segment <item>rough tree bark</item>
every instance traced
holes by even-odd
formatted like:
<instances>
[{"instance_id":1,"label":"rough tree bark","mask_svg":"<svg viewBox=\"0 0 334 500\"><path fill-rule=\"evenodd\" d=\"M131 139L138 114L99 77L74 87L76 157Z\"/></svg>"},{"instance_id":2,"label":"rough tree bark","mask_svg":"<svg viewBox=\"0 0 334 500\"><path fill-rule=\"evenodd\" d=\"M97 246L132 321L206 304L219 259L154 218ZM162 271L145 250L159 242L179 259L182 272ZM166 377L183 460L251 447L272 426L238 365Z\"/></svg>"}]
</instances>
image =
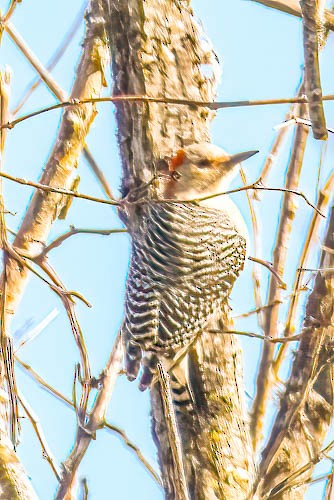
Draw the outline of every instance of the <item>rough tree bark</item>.
<instances>
[{"instance_id":1,"label":"rough tree bark","mask_svg":"<svg viewBox=\"0 0 334 500\"><path fill-rule=\"evenodd\" d=\"M229 336L205 333L190 352L190 375L196 388L196 405L194 415L177 414L177 422L182 442L187 486L191 498L244 498L249 490L254 472L246 411L243 401L243 384L240 352L237 339ZM146 0L110 1L111 29L111 42L113 57L114 95L130 94L209 101L214 100L216 78L215 69L217 64L213 50L202 38L201 30L194 18L188 0ZM192 143L209 140L209 125L213 115L208 110L194 106L181 106L166 104L124 103L117 104L118 137L123 167L122 196L138 192L138 188L151 180L159 166L159 161L171 155L178 147ZM156 385L151 392L153 435L158 448L160 464L162 469L165 491L168 498L178 498L177 481L172 461L159 389ZM134 224L140 212L138 208L128 215L127 224ZM211 66L213 73L211 78L205 77L201 65ZM226 313L223 323L228 324Z\"/></svg>"}]
</instances>

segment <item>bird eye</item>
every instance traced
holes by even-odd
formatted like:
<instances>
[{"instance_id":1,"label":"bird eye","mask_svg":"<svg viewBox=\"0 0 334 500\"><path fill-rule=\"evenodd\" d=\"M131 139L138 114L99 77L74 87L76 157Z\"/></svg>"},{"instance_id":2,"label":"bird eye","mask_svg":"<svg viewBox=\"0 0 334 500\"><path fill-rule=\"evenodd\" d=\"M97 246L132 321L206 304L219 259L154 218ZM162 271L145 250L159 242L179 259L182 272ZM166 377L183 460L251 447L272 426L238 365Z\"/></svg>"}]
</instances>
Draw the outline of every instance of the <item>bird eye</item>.
<instances>
[{"instance_id":1,"label":"bird eye","mask_svg":"<svg viewBox=\"0 0 334 500\"><path fill-rule=\"evenodd\" d=\"M209 159L203 159L201 160L197 163L197 166L200 168L202 168L210 166L211 163Z\"/></svg>"},{"instance_id":2,"label":"bird eye","mask_svg":"<svg viewBox=\"0 0 334 500\"><path fill-rule=\"evenodd\" d=\"M181 173L177 171L173 171L171 175L171 178L172 176L173 180L178 181L182 176L182 174Z\"/></svg>"}]
</instances>

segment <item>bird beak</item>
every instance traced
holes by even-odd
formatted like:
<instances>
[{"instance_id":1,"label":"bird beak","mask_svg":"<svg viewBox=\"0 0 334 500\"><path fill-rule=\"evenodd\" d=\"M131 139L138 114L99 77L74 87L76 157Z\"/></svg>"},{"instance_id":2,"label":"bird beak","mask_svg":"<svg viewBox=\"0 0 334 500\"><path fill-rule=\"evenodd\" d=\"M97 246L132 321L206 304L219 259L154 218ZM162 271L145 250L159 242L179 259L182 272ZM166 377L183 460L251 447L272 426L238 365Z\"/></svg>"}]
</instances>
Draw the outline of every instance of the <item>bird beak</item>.
<instances>
[{"instance_id":1,"label":"bird beak","mask_svg":"<svg viewBox=\"0 0 334 500\"><path fill-rule=\"evenodd\" d=\"M259 152L258 150L254 150L252 151L248 151L240 153L230 156L229 160L228 161L229 166L231 167L240 163L246 160Z\"/></svg>"}]
</instances>

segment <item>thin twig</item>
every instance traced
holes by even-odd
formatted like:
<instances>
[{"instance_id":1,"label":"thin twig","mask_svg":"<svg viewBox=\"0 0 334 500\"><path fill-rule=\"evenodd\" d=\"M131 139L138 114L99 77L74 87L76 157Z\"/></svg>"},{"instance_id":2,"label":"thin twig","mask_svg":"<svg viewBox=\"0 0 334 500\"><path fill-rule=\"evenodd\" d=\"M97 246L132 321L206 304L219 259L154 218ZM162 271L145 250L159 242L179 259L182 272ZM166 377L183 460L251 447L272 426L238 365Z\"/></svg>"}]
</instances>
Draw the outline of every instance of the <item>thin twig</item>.
<instances>
[{"instance_id":1,"label":"thin twig","mask_svg":"<svg viewBox=\"0 0 334 500\"><path fill-rule=\"evenodd\" d=\"M192 200L178 200L178 203L188 203L199 202L214 198L219 196L232 194L243 191L248 190L273 191L294 194L294 195L302 197L307 204L320 215L325 218L327 217L311 202L308 199L303 193L295 189L269 187L260 185L261 180L260 178L252 184L223 192L202 197ZM171 202L176 200L162 200L165 202Z\"/></svg>"},{"instance_id":2,"label":"thin twig","mask_svg":"<svg viewBox=\"0 0 334 500\"><path fill-rule=\"evenodd\" d=\"M257 263L263 266L267 269L273 274L277 281L279 285L282 289L286 290L287 286L279 274L275 269L273 265L273 263L257 258L249 256L248 259L253 262Z\"/></svg>"},{"instance_id":3,"label":"thin twig","mask_svg":"<svg viewBox=\"0 0 334 500\"><path fill-rule=\"evenodd\" d=\"M79 417L84 421L89 397L91 372L87 349L80 325L77 319L74 307L74 302L72 297L74 296L84 301L86 305L91 306L81 295L76 292L66 290L63 284L56 274L54 270L46 260L35 260L44 272L52 279L52 283L51 283L39 273L6 241L5 254L10 256L17 261L18 261L21 266L26 268L41 279L44 282L60 297L67 313L74 338L78 347L79 352L83 368L85 383L83 383L83 389L80 404L80 413Z\"/></svg>"},{"instance_id":4,"label":"thin twig","mask_svg":"<svg viewBox=\"0 0 334 500\"><path fill-rule=\"evenodd\" d=\"M6 31L9 36L21 51L42 79L50 89L54 95L56 95L58 99L62 101L68 99L65 93L55 81L49 72L44 68L42 64L37 57L29 47L23 38L10 21L8 21L3 25Z\"/></svg>"},{"instance_id":5,"label":"thin twig","mask_svg":"<svg viewBox=\"0 0 334 500\"><path fill-rule=\"evenodd\" d=\"M86 0L82 5L71 26L70 27L63 40L55 52L51 57L46 67L47 71L51 71L57 64L65 52L77 31L81 24L83 19L84 12L86 8ZM43 80L39 75L28 84L23 94L15 108L12 112L12 115L15 116L20 110L32 94L40 84Z\"/></svg>"},{"instance_id":6,"label":"thin twig","mask_svg":"<svg viewBox=\"0 0 334 500\"><path fill-rule=\"evenodd\" d=\"M67 196L84 199L93 202L117 206L128 203L135 204L140 204L147 203L147 200L142 199L132 202L128 202L125 200L107 200L81 193L38 183L28 180L16 177L4 172L0 172L0 177L4 177L8 180L24 185L34 187L43 191L63 194ZM232 194L248 190L272 191L277 192L287 192L302 197L307 204L320 215L325 218L327 218L303 193L293 189L270 187L260 185L261 179L259 179L248 186L244 186L234 189L190 200L182 200L168 199L154 200L157 202L164 203L168 203L172 202L177 203L196 203L220 196Z\"/></svg>"},{"instance_id":7,"label":"thin twig","mask_svg":"<svg viewBox=\"0 0 334 500\"><path fill-rule=\"evenodd\" d=\"M91 169L95 175L99 182L103 190L109 199L113 200L114 198L111 188L103 172L95 160L87 145L88 144L86 144L83 151L83 154Z\"/></svg>"},{"instance_id":8,"label":"thin twig","mask_svg":"<svg viewBox=\"0 0 334 500\"><path fill-rule=\"evenodd\" d=\"M76 315L74 302L70 298L72 294L68 292L50 264L45 259L38 261L40 268L50 276L56 288L55 290L61 298L70 322L72 332L79 351L81 361L83 370L84 382L81 384L83 389L82 390L78 415L81 424L85 421L89 396L91 387L90 384L91 376L91 372L88 352L82 330Z\"/></svg>"},{"instance_id":9,"label":"thin twig","mask_svg":"<svg viewBox=\"0 0 334 500\"><path fill-rule=\"evenodd\" d=\"M177 500L189 500L189 497L184 469L182 449L182 445L175 417L169 376L160 361L157 365L158 375L160 386L160 392L163 405L167 428L169 445L171 449L175 471L176 471L175 478L177 486Z\"/></svg>"},{"instance_id":10,"label":"thin twig","mask_svg":"<svg viewBox=\"0 0 334 500\"><path fill-rule=\"evenodd\" d=\"M137 103L137 102L152 103L171 104L183 106L192 106L205 107L214 110L242 107L273 105L296 103L300 104L309 102L306 96L273 99L251 100L229 101L216 102L214 101L201 101L185 99L163 98L156 98L143 95L124 95L122 96L112 96L96 98L78 99L71 99L60 102L23 115L13 120L1 125L1 128L13 129L18 124L26 120L44 113L66 107L73 107L91 103L96 103L111 102L115 103L123 101ZM322 101L334 101L334 94L322 95Z\"/></svg>"},{"instance_id":11,"label":"thin twig","mask_svg":"<svg viewBox=\"0 0 334 500\"><path fill-rule=\"evenodd\" d=\"M19 254L15 248L7 242L5 246L5 251L22 266L26 268L40 279L46 284L61 297L62 301L66 297L73 302L73 297L75 297L82 301L87 307L91 307L91 304L78 292L70 290L66 290L63 286L59 286L56 284L50 282L32 266L28 263L26 259L30 257L23 255ZM46 269L42 269L46 272L49 271ZM50 273L53 278L54 273ZM40 262L38 265L42 266Z\"/></svg>"},{"instance_id":12,"label":"thin twig","mask_svg":"<svg viewBox=\"0 0 334 500\"><path fill-rule=\"evenodd\" d=\"M294 294L289 294L278 300L274 301L270 303L264 304L260 309L266 311L264 310L271 308L277 304L281 304L288 300ZM251 310L244 313L239 314L232 316L235 319L248 317L262 311L258 311L256 308ZM296 294L307 291L307 287L300 287L296 292Z\"/></svg>"},{"instance_id":13,"label":"thin twig","mask_svg":"<svg viewBox=\"0 0 334 500\"><path fill-rule=\"evenodd\" d=\"M255 314L257 314L277 304L280 304L284 301L280 300L276 300L268 304L265 304L258 308L255 308L251 310L244 313L238 314L231 317L234 319L245 318Z\"/></svg>"},{"instance_id":14,"label":"thin twig","mask_svg":"<svg viewBox=\"0 0 334 500\"><path fill-rule=\"evenodd\" d=\"M20 403L28 417L35 431L37 437L41 445L43 458L48 462L56 477L59 482L60 480L60 469L47 443L40 423L36 415L20 391L18 397Z\"/></svg>"},{"instance_id":15,"label":"thin twig","mask_svg":"<svg viewBox=\"0 0 334 500\"><path fill-rule=\"evenodd\" d=\"M7 291L8 283L8 274L9 260L8 247L9 247L5 217L5 209L2 186L2 177L0 183L0 247L2 251L2 257L3 271L1 283L0 304L0 320L1 328L0 335L1 357L1 370L4 370L9 395L10 405L10 430L12 442L15 448L17 444L17 435L20 430L20 426L18 416L18 400L17 387L14 366L13 342L9 332L7 317L8 301ZM8 107L10 92L10 79L11 75L8 70L0 74L0 124L4 123L8 116L9 112ZM6 136L5 130L0 129L0 172L2 171L3 165L3 159ZM3 374L1 378L3 384Z\"/></svg>"},{"instance_id":16,"label":"thin twig","mask_svg":"<svg viewBox=\"0 0 334 500\"><path fill-rule=\"evenodd\" d=\"M310 120L297 117L294 117L293 120L296 123L298 123L306 125L310 127L312 127L312 121ZM326 127L327 132L334 134L334 128Z\"/></svg>"},{"instance_id":17,"label":"thin twig","mask_svg":"<svg viewBox=\"0 0 334 500\"><path fill-rule=\"evenodd\" d=\"M4 172L0 172L0 176L7 179L20 184L28 186L34 187L43 191L48 192L57 193L76 198L86 199L86 200L95 202L105 204L116 206L120 204L115 200L103 199L96 197L61 188L51 186L12 176Z\"/></svg>"},{"instance_id":18,"label":"thin twig","mask_svg":"<svg viewBox=\"0 0 334 500\"><path fill-rule=\"evenodd\" d=\"M81 500L88 500L89 496L89 492L87 479L86 478L82 478L80 482L81 483L81 487L82 493Z\"/></svg>"},{"instance_id":19,"label":"thin twig","mask_svg":"<svg viewBox=\"0 0 334 500\"><path fill-rule=\"evenodd\" d=\"M261 484L259 489L267 490L272 488L272 479L266 481L274 471L281 477L282 471L282 463L279 457L282 450L289 448L289 443L297 443L297 436L295 432L303 418L313 426L313 431L309 433L306 442L301 446L309 450L308 444L313 451L307 452L316 455L326 431L330 423L331 411L330 404L325 399L332 386L328 370L333 362L333 356L331 348L333 337L333 286L334 282L333 278L324 276L319 272L314 286L307 303L302 331L302 338L293 363L289 379L286 384L285 394L280 403L280 407L272 427L270 436L263 452L258 475L255 485ZM334 210L333 206L326 235L325 244L333 248ZM319 267L333 267L333 254L322 253ZM289 463L283 466L283 470L290 471L295 461L287 457ZM322 427L318 428L319 412L324 415ZM315 409L313 404L315 395L319 402ZM326 370L325 374L320 379L320 374ZM311 392L316 382L318 386Z\"/></svg>"},{"instance_id":20,"label":"thin twig","mask_svg":"<svg viewBox=\"0 0 334 500\"><path fill-rule=\"evenodd\" d=\"M59 488L56 496L56 500L64 499L68 493L72 490L74 481L78 467L85 454L92 439L95 439L97 430L103 428L105 424L105 417L107 409L119 371L121 365L123 352L120 337L118 334L110 356L100 380L101 386L94 404L89 416L87 424L78 427L76 439L71 453L64 463L63 472Z\"/></svg>"},{"instance_id":21,"label":"thin twig","mask_svg":"<svg viewBox=\"0 0 334 500\"><path fill-rule=\"evenodd\" d=\"M253 236L253 246L256 258L259 253L261 253L261 243L260 232L259 217L256 215L253 196L252 198L250 191L247 190L246 192L250 215L251 217ZM253 285L254 295L254 300L257 312L258 325L262 328L262 305L263 307L261 291L262 275L261 267L253 265L252 272ZM240 175L244 186L247 186L248 184L246 175L242 167L240 167Z\"/></svg>"},{"instance_id":22,"label":"thin twig","mask_svg":"<svg viewBox=\"0 0 334 500\"><path fill-rule=\"evenodd\" d=\"M69 97L66 93L58 84L52 76L48 69L44 66L28 45L22 36L18 33L13 25L10 22L3 25L8 34L35 70L41 79L59 101L66 101ZM84 144L83 151L86 159L92 170L101 184L108 197L112 198L112 193L108 184L86 144ZM80 88L80 93L75 97L83 97L82 88ZM102 47L102 45L97 49L98 58L101 57L99 53ZM103 75L102 82L102 86L106 86L104 75ZM100 69L102 74L103 72L103 66L101 65ZM94 92L96 94L95 89Z\"/></svg>"},{"instance_id":23,"label":"thin twig","mask_svg":"<svg viewBox=\"0 0 334 500\"><path fill-rule=\"evenodd\" d=\"M7 23L13 14L15 9L18 6L16 5L22 1L20 0L11 0L11 1L10 5L5 15L0 19L1 24L3 24Z\"/></svg>"},{"instance_id":24,"label":"thin twig","mask_svg":"<svg viewBox=\"0 0 334 500\"><path fill-rule=\"evenodd\" d=\"M229 335L234 334L242 336L246 336L258 339L275 344L285 344L291 342L297 342L301 339L301 335L296 335L289 337L281 337L279 338L266 336L259 334L251 332L235 330L227 330L225 331L214 329L210 330L209 329L209 333L216 334L224 334Z\"/></svg>"},{"instance_id":25,"label":"thin twig","mask_svg":"<svg viewBox=\"0 0 334 500\"><path fill-rule=\"evenodd\" d=\"M127 229L119 228L121 229L91 229L75 228L74 226L70 226L70 230L58 237L53 241L45 247L39 256L39 258L44 258L49 252L55 248L59 247L63 242L72 236L78 234L95 234L108 236L108 235L120 233L127 233Z\"/></svg>"},{"instance_id":26,"label":"thin twig","mask_svg":"<svg viewBox=\"0 0 334 500\"><path fill-rule=\"evenodd\" d=\"M334 271L334 267L324 267L320 268L298 268L297 271L304 272L310 272L314 273L319 272L332 272Z\"/></svg>"},{"instance_id":27,"label":"thin twig","mask_svg":"<svg viewBox=\"0 0 334 500\"><path fill-rule=\"evenodd\" d=\"M116 434L123 440L124 444L134 452L139 460L144 466L149 473L161 487L161 480L158 474L146 459L139 448L130 440L125 431L107 421L104 423L104 429L113 434ZM75 406L73 402L59 391L49 384L29 365L16 356L15 357L16 361L23 370L28 375L43 389L56 398L68 407L75 411Z\"/></svg>"},{"instance_id":28,"label":"thin twig","mask_svg":"<svg viewBox=\"0 0 334 500\"><path fill-rule=\"evenodd\" d=\"M327 482L325 492L325 500L331 500L333 499L334 487L334 462L332 466L332 471L330 475L331 476L327 478Z\"/></svg>"}]
</instances>

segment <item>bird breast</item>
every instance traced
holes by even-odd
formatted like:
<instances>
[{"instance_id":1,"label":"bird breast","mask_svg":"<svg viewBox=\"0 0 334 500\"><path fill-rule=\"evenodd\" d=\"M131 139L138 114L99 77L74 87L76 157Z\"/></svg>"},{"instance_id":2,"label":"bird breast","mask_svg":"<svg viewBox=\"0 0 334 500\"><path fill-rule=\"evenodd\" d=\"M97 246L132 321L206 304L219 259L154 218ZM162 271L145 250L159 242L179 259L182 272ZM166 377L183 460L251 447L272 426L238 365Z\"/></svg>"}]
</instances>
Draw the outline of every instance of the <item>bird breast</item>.
<instances>
[{"instance_id":1,"label":"bird breast","mask_svg":"<svg viewBox=\"0 0 334 500\"><path fill-rule=\"evenodd\" d=\"M226 213L237 230L245 239L247 244L247 251L249 248L249 242L250 242L248 230L244 219L240 211L236 205L229 196L225 195L219 196L201 201L199 205L222 211Z\"/></svg>"}]
</instances>

